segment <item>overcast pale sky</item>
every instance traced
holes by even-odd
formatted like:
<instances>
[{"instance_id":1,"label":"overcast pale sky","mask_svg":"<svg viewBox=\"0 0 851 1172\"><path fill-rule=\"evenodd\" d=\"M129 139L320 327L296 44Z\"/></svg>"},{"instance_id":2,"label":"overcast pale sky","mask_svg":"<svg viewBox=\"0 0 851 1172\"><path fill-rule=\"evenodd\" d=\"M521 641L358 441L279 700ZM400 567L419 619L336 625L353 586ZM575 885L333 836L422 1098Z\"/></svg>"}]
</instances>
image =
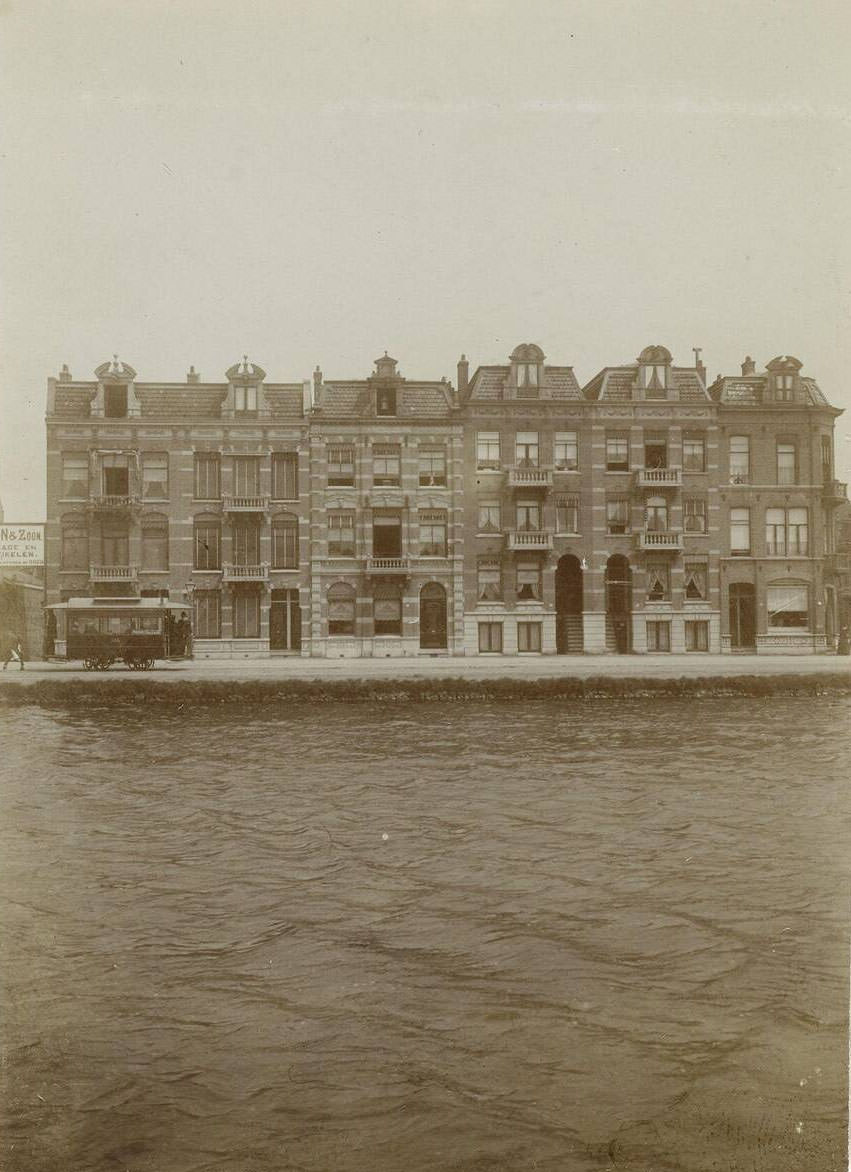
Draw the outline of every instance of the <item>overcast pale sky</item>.
<instances>
[{"instance_id":1,"label":"overcast pale sky","mask_svg":"<svg viewBox=\"0 0 851 1172\"><path fill-rule=\"evenodd\" d=\"M317 362L329 377L363 377L386 347L409 377L453 376L462 349L475 364L502 361L518 341L537 341L554 362L573 364L582 383L605 365L632 360L646 343L664 343L682 363L701 345L710 374L737 371L746 352L763 364L778 353L795 353L837 406L851 408L848 379L851 74L851 8L846 1L532 0L308 0L0 0L4 113L0 489L7 520L37 520L44 514L44 383L65 361L79 378L116 352L146 379L181 381L190 363L214 381L246 351L275 381L306 378ZM851 476L851 418L842 417L837 444L839 471Z\"/></svg>"}]
</instances>

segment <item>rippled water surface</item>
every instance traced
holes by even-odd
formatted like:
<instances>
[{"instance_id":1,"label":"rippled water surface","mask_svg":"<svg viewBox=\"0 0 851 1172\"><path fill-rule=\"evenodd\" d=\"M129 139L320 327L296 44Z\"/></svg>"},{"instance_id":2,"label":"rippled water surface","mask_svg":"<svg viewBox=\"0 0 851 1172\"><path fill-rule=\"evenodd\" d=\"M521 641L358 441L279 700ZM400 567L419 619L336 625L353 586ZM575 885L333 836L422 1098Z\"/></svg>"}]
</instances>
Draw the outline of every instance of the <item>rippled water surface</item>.
<instances>
[{"instance_id":1,"label":"rippled water surface","mask_svg":"<svg viewBox=\"0 0 851 1172\"><path fill-rule=\"evenodd\" d=\"M626 1169L630 1172L819 1172L845 1168L851 702L698 700L639 702L304 706L272 720L222 708L148 716L20 710L2 715L3 1085L2 1172L279 1172L393 1172Z\"/></svg>"}]
</instances>

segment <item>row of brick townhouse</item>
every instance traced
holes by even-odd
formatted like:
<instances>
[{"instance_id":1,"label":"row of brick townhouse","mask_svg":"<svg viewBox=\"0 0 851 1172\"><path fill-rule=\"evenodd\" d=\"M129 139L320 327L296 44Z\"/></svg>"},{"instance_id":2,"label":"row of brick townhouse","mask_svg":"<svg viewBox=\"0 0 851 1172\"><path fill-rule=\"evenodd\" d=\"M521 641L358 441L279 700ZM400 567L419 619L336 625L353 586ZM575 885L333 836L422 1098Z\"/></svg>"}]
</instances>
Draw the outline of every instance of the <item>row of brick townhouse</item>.
<instances>
[{"instance_id":1,"label":"row of brick townhouse","mask_svg":"<svg viewBox=\"0 0 851 1172\"><path fill-rule=\"evenodd\" d=\"M204 383L192 367L183 384L141 383L132 367L115 359L97 368L94 381L75 381L67 369L47 382L47 602L82 596L159 596L185 602L192 615L196 656L285 654L323 656L578 654L747 651L787 653L831 650L838 633L834 517L847 489L833 477L834 409L794 357L775 358L760 373L748 357L740 373L707 383L704 365L676 366L664 346L648 346L632 364L605 367L583 388L569 365L549 365L537 344L516 346L507 363L470 368L462 355L455 388L447 379L407 380L385 352L367 379L325 380L318 367L311 380L274 384L247 358L228 369L224 383Z\"/></svg>"}]
</instances>

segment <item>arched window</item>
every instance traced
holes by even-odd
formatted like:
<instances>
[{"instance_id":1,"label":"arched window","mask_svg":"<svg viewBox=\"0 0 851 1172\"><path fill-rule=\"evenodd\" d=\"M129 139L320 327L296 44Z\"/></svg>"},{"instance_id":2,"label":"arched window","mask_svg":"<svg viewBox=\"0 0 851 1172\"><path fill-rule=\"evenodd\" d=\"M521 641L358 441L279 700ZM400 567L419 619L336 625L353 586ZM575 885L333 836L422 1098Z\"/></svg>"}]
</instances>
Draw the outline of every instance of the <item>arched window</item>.
<instances>
[{"instance_id":1,"label":"arched window","mask_svg":"<svg viewBox=\"0 0 851 1172\"><path fill-rule=\"evenodd\" d=\"M61 566L63 570L89 573L89 545L88 528L86 518L80 514L66 514L61 519Z\"/></svg>"},{"instance_id":2,"label":"arched window","mask_svg":"<svg viewBox=\"0 0 851 1172\"><path fill-rule=\"evenodd\" d=\"M161 514L150 514L143 517L141 522L142 552L142 570L159 571L168 570L169 563L168 550L168 518Z\"/></svg>"},{"instance_id":3,"label":"arched window","mask_svg":"<svg viewBox=\"0 0 851 1172\"><path fill-rule=\"evenodd\" d=\"M355 635L355 590L351 585L344 583L336 583L328 589L328 636Z\"/></svg>"},{"instance_id":4,"label":"arched window","mask_svg":"<svg viewBox=\"0 0 851 1172\"><path fill-rule=\"evenodd\" d=\"M298 539L298 517L292 513L284 512L272 517L272 569L294 569L298 567L299 560Z\"/></svg>"}]
</instances>

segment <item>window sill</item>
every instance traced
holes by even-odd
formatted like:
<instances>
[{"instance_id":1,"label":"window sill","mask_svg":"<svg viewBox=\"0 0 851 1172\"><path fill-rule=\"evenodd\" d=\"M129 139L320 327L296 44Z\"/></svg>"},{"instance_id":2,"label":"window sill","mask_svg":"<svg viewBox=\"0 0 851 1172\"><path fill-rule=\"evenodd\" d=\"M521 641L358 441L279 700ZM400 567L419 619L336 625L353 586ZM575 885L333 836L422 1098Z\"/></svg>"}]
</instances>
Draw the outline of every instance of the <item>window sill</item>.
<instances>
[{"instance_id":1,"label":"window sill","mask_svg":"<svg viewBox=\"0 0 851 1172\"><path fill-rule=\"evenodd\" d=\"M151 575L161 575L169 573L169 568L167 567L156 569L141 569L137 572L140 576Z\"/></svg>"},{"instance_id":2,"label":"window sill","mask_svg":"<svg viewBox=\"0 0 851 1172\"><path fill-rule=\"evenodd\" d=\"M560 537L579 538L582 536L580 532L564 531L556 531L554 535L556 537Z\"/></svg>"},{"instance_id":3,"label":"window sill","mask_svg":"<svg viewBox=\"0 0 851 1172\"><path fill-rule=\"evenodd\" d=\"M293 497L274 497L270 497L270 503L280 504L281 503L297 503L301 499L297 496Z\"/></svg>"}]
</instances>

